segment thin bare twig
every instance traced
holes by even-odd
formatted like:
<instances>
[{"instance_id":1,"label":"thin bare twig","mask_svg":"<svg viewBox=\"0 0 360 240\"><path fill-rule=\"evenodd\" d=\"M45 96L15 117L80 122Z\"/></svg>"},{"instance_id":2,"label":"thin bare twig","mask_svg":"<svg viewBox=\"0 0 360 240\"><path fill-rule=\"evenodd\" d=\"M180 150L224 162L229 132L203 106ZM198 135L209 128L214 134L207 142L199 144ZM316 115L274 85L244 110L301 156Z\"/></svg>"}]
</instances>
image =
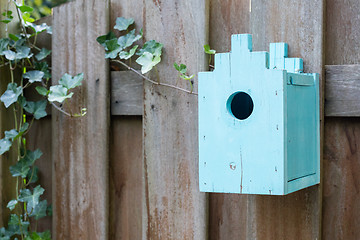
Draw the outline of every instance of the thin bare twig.
<instances>
[{"instance_id":1,"label":"thin bare twig","mask_svg":"<svg viewBox=\"0 0 360 240\"><path fill-rule=\"evenodd\" d=\"M129 66L123 62L115 59L111 61L113 61L118 63L122 65L129 70L135 73L141 77L145 80L155 85L163 86L179 90L190 94L197 95L198 95L198 93L187 90L173 85L159 82L154 81L142 74L133 68Z\"/></svg>"}]
</instances>

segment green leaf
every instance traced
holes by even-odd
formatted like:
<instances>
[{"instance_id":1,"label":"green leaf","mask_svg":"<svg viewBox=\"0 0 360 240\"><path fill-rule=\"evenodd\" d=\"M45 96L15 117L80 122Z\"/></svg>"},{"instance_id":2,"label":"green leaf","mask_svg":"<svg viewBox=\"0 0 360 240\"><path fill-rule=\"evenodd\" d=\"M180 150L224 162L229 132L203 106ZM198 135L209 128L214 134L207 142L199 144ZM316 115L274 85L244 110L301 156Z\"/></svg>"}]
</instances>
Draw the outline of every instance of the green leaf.
<instances>
[{"instance_id":1,"label":"green leaf","mask_svg":"<svg viewBox=\"0 0 360 240\"><path fill-rule=\"evenodd\" d=\"M39 159L42 156L43 152L42 154L41 150L37 149L34 151L27 150L26 153L26 155L21 159L24 159L28 165L29 166L30 166L34 165L35 161Z\"/></svg>"},{"instance_id":2,"label":"green leaf","mask_svg":"<svg viewBox=\"0 0 360 240\"><path fill-rule=\"evenodd\" d=\"M33 11L33 8L29 6L25 5L21 6L17 6L20 10L22 13L29 12L29 13Z\"/></svg>"},{"instance_id":3,"label":"green leaf","mask_svg":"<svg viewBox=\"0 0 360 240\"><path fill-rule=\"evenodd\" d=\"M51 78L51 75L49 71L49 67L47 63L45 62L36 62L35 65L35 69L40 71L44 72L44 77L42 78L49 79Z\"/></svg>"},{"instance_id":4,"label":"green leaf","mask_svg":"<svg viewBox=\"0 0 360 240\"><path fill-rule=\"evenodd\" d=\"M210 54L212 55L216 53L216 51L212 49L210 49L210 47L207 43L205 46L204 44L204 49L205 53Z\"/></svg>"},{"instance_id":5,"label":"green leaf","mask_svg":"<svg viewBox=\"0 0 360 240\"><path fill-rule=\"evenodd\" d=\"M16 59L20 59L29 58L33 55L31 54L30 53L30 48L25 46L20 46L22 47L17 47L16 52L17 52L16 55Z\"/></svg>"},{"instance_id":6,"label":"green leaf","mask_svg":"<svg viewBox=\"0 0 360 240\"><path fill-rule=\"evenodd\" d=\"M0 38L0 54L1 56L5 55L4 52L5 51L9 48L8 47L10 40L6 38L2 38L1 40Z\"/></svg>"},{"instance_id":7,"label":"green leaf","mask_svg":"<svg viewBox=\"0 0 360 240\"><path fill-rule=\"evenodd\" d=\"M22 18L25 22L26 23L31 23L35 21L35 19L30 16L32 15L28 12L24 13L24 15L23 13Z\"/></svg>"},{"instance_id":8,"label":"green leaf","mask_svg":"<svg viewBox=\"0 0 360 240\"><path fill-rule=\"evenodd\" d=\"M154 41L156 40L150 40L143 45L142 49L139 50L137 54L137 55L141 56L142 55L146 52L148 52L156 56L161 56L162 52L163 43L162 45L161 43Z\"/></svg>"},{"instance_id":9,"label":"green leaf","mask_svg":"<svg viewBox=\"0 0 360 240\"><path fill-rule=\"evenodd\" d=\"M19 96L22 94L22 90L23 91L21 86L17 87L17 84L15 83L9 83L7 87L7 89L4 94L0 97L0 101L2 101L7 109L9 106L17 101Z\"/></svg>"},{"instance_id":10,"label":"green leaf","mask_svg":"<svg viewBox=\"0 0 360 240\"><path fill-rule=\"evenodd\" d=\"M49 92L46 88L41 86L38 86L35 88L38 93L43 96L47 96L47 95Z\"/></svg>"},{"instance_id":11,"label":"green leaf","mask_svg":"<svg viewBox=\"0 0 360 240\"><path fill-rule=\"evenodd\" d=\"M17 36L13 34L9 34L9 38L14 41L18 41L20 38Z\"/></svg>"},{"instance_id":12,"label":"green leaf","mask_svg":"<svg viewBox=\"0 0 360 240\"><path fill-rule=\"evenodd\" d=\"M22 217L19 216L15 214L11 214L8 223L8 227L9 233L10 231L12 235L16 235L27 234L30 223L27 221L23 221Z\"/></svg>"},{"instance_id":13,"label":"green leaf","mask_svg":"<svg viewBox=\"0 0 360 240\"><path fill-rule=\"evenodd\" d=\"M29 126L29 123L25 122L27 123L24 123L21 127L19 131L20 131L19 134L21 134L28 130Z\"/></svg>"},{"instance_id":14,"label":"green leaf","mask_svg":"<svg viewBox=\"0 0 360 240\"><path fill-rule=\"evenodd\" d=\"M34 118L38 120L39 119L43 117L47 116L46 110L47 102L46 100L42 100L40 101L34 102L28 101L24 107L24 108L28 113L33 114Z\"/></svg>"},{"instance_id":15,"label":"green leaf","mask_svg":"<svg viewBox=\"0 0 360 240\"><path fill-rule=\"evenodd\" d=\"M135 36L135 29L125 35L120 37L117 42L119 46L123 49L124 49L131 46L133 43L141 38L141 35L139 35Z\"/></svg>"},{"instance_id":16,"label":"green leaf","mask_svg":"<svg viewBox=\"0 0 360 240\"><path fill-rule=\"evenodd\" d=\"M68 89L70 89L74 88L78 86L81 86L84 75L83 73L77 74L77 75L73 77L70 75L66 73L67 74L64 74L62 78L59 80L59 84L60 84L64 87Z\"/></svg>"},{"instance_id":17,"label":"green leaf","mask_svg":"<svg viewBox=\"0 0 360 240\"><path fill-rule=\"evenodd\" d=\"M31 168L30 169L26 177L30 183L34 183L38 181L38 167L35 166Z\"/></svg>"},{"instance_id":18,"label":"green leaf","mask_svg":"<svg viewBox=\"0 0 360 240\"><path fill-rule=\"evenodd\" d=\"M12 146L12 142L9 140L5 138L4 139L0 139L0 155L1 155L6 152L9 151L10 147Z\"/></svg>"},{"instance_id":19,"label":"green leaf","mask_svg":"<svg viewBox=\"0 0 360 240\"><path fill-rule=\"evenodd\" d=\"M18 132L14 129L13 129L9 131L5 131L5 138L11 140L12 142L14 138L18 136Z\"/></svg>"},{"instance_id":20,"label":"green leaf","mask_svg":"<svg viewBox=\"0 0 360 240\"><path fill-rule=\"evenodd\" d=\"M123 51L121 51L119 55L120 59L124 59L126 60L132 57L135 53L138 47L138 45L135 45L129 52Z\"/></svg>"},{"instance_id":21,"label":"green leaf","mask_svg":"<svg viewBox=\"0 0 360 240\"><path fill-rule=\"evenodd\" d=\"M31 28L35 33L33 35L40 33L46 30L49 34L49 31L51 31L51 27L49 26L45 23L43 23L39 25L35 24L31 22L28 22L24 25L27 27Z\"/></svg>"},{"instance_id":22,"label":"green leaf","mask_svg":"<svg viewBox=\"0 0 360 240\"><path fill-rule=\"evenodd\" d=\"M16 56L16 53L10 50L6 50L4 51L3 52L4 56L5 54L5 58L11 61L15 60Z\"/></svg>"},{"instance_id":23,"label":"green leaf","mask_svg":"<svg viewBox=\"0 0 360 240\"><path fill-rule=\"evenodd\" d=\"M106 45L105 49L107 50L105 56L105 58L109 58L113 59L117 57L118 53L123 49L118 43L118 41L117 39L113 39L108 41L104 44Z\"/></svg>"},{"instance_id":24,"label":"green leaf","mask_svg":"<svg viewBox=\"0 0 360 240\"><path fill-rule=\"evenodd\" d=\"M106 42L113 39L117 39L116 35L112 32L109 32L108 34L100 36L96 39L98 43L99 43L104 47L106 47Z\"/></svg>"},{"instance_id":25,"label":"green leaf","mask_svg":"<svg viewBox=\"0 0 360 240\"><path fill-rule=\"evenodd\" d=\"M194 76L194 75L189 76L185 75L180 75L181 78L185 80L190 80L195 77Z\"/></svg>"},{"instance_id":26,"label":"green leaf","mask_svg":"<svg viewBox=\"0 0 360 240\"><path fill-rule=\"evenodd\" d=\"M182 74L185 74L187 71L187 66L183 64L180 64L180 67L175 61L174 66L174 68L179 72Z\"/></svg>"},{"instance_id":27,"label":"green leaf","mask_svg":"<svg viewBox=\"0 0 360 240\"><path fill-rule=\"evenodd\" d=\"M50 86L50 91L48 95L48 101L53 102L57 102L62 103L64 100L72 97L73 93L71 93L67 94L68 90L68 89L61 85Z\"/></svg>"},{"instance_id":28,"label":"green leaf","mask_svg":"<svg viewBox=\"0 0 360 240\"><path fill-rule=\"evenodd\" d=\"M16 200L12 200L7 204L7 208L9 208L11 210L15 209L16 204L17 206L18 201Z\"/></svg>"},{"instance_id":29,"label":"green leaf","mask_svg":"<svg viewBox=\"0 0 360 240\"><path fill-rule=\"evenodd\" d=\"M155 56L152 54L148 52L144 52L144 54L139 57L136 61L138 64L142 66L141 70L142 74L144 74L150 71L154 66L158 64L161 60L160 56Z\"/></svg>"},{"instance_id":30,"label":"green leaf","mask_svg":"<svg viewBox=\"0 0 360 240\"><path fill-rule=\"evenodd\" d=\"M18 201L21 202L26 202L27 204L28 209L32 209L36 207L39 203L39 199L42 194L43 194L44 190L43 188L38 185L33 190L33 192L32 192L28 189L24 189L20 190L20 194L18 198Z\"/></svg>"},{"instance_id":31,"label":"green leaf","mask_svg":"<svg viewBox=\"0 0 360 240\"><path fill-rule=\"evenodd\" d=\"M23 178L27 178L26 177L30 169L29 164L29 162L25 159L23 158L14 165L9 167L11 173L13 177L17 177L19 176Z\"/></svg>"},{"instance_id":32,"label":"green leaf","mask_svg":"<svg viewBox=\"0 0 360 240\"><path fill-rule=\"evenodd\" d=\"M44 59L49 55L51 54L51 50L50 50L43 48L42 48L40 52L36 55L35 54L35 58L39 61L43 60Z\"/></svg>"},{"instance_id":33,"label":"green leaf","mask_svg":"<svg viewBox=\"0 0 360 240\"><path fill-rule=\"evenodd\" d=\"M127 19L122 17L118 17L116 20L116 26L115 24L114 29L116 29L120 31L123 31L128 29L128 27L134 23L134 19L132 18Z\"/></svg>"},{"instance_id":34,"label":"green leaf","mask_svg":"<svg viewBox=\"0 0 360 240\"><path fill-rule=\"evenodd\" d=\"M23 76L24 79L28 79L30 83L37 82L41 82L43 77L44 77L44 72L38 70L34 70L32 71L26 72Z\"/></svg>"},{"instance_id":35,"label":"green leaf","mask_svg":"<svg viewBox=\"0 0 360 240\"><path fill-rule=\"evenodd\" d=\"M35 217L36 221L37 220L41 218L46 216L47 204L47 200L42 200L44 201L41 201L33 208L28 207L28 212L31 212L30 217Z\"/></svg>"},{"instance_id":36,"label":"green leaf","mask_svg":"<svg viewBox=\"0 0 360 240\"><path fill-rule=\"evenodd\" d=\"M12 13L12 11L6 11L1 14L5 17L6 17L5 19L0 21L1 22L5 23L6 24L11 22L13 18Z\"/></svg>"}]
</instances>

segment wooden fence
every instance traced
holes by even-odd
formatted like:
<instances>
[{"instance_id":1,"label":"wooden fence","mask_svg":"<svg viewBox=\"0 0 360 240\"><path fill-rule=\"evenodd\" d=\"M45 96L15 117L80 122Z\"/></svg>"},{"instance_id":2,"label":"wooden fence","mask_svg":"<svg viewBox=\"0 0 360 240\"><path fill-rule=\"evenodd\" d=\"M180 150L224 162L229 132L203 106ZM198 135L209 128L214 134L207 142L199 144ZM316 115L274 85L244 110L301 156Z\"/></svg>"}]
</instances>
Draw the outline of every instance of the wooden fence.
<instances>
[{"instance_id":1,"label":"wooden fence","mask_svg":"<svg viewBox=\"0 0 360 240\"><path fill-rule=\"evenodd\" d=\"M30 135L31 145L41 148L44 153L40 163L41 182L46 188L45 196L53 203L54 215L42 222L39 227L45 229L52 226L54 239L227 239L360 239L360 148L360 119L359 92L360 86L360 61L360 6L357 0L317 0L309 1L287 0L191 0L187 1L135 0L77 0L53 9L52 72L54 81L66 72L73 74L85 72L85 83L73 101L88 108L87 116L78 120L70 119L53 111L52 115L36 123ZM111 72L109 64L103 57L103 49L95 42L96 37L110 30L119 16L134 18L138 28L143 28L145 40L154 39L165 44L162 62L158 68L160 81L175 84L177 75L172 65L175 61L185 63L191 73L207 70L207 59L203 51L203 45L208 43L219 52L230 51L230 35L237 33L252 33L255 51L268 51L269 42L289 42L289 57L303 57L305 72L317 72L321 74L322 103L322 180L320 185L308 188L286 196L270 196L199 193L198 181L197 97L174 90L148 84L127 71ZM2 210L5 206L7 176L2 175ZM5 117L1 108L3 129Z\"/></svg>"}]
</instances>

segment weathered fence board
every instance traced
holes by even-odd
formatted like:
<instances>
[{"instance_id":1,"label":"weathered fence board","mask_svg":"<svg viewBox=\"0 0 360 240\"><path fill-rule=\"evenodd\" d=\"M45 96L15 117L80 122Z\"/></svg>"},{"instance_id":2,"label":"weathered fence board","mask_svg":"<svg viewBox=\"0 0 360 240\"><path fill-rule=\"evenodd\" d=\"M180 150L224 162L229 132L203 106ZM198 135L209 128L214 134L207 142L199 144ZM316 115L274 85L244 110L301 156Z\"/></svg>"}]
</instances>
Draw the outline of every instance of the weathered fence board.
<instances>
[{"instance_id":1,"label":"weathered fence board","mask_svg":"<svg viewBox=\"0 0 360 240\"><path fill-rule=\"evenodd\" d=\"M144 186L142 152L142 116L132 116L130 117L112 117L111 141L110 182L110 239L142 239L143 230L143 216L145 213L143 207L143 190Z\"/></svg>"},{"instance_id":2,"label":"weathered fence board","mask_svg":"<svg viewBox=\"0 0 360 240\"><path fill-rule=\"evenodd\" d=\"M10 166L16 163L17 157L17 150L13 147L10 151L0 156L0 219L0 227L7 223L9 215L9 211L6 207L9 201L13 199L16 195L16 180L11 175L9 169ZM4 131L6 131L14 128L13 108L6 109L3 103L0 103L0 139L4 137ZM0 96L4 93L7 88L7 85L10 81L10 71L4 68L0 68ZM18 19L14 19L12 23L8 25L8 32L12 32L17 30ZM8 0L0 0L0 12L6 11L8 4ZM3 24L0 28L0 38L6 37L7 34L5 30L5 26ZM10 10L14 11L14 5L10 5Z\"/></svg>"},{"instance_id":3,"label":"weathered fence board","mask_svg":"<svg viewBox=\"0 0 360 240\"><path fill-rule=\"evenodd\" d=\"M360 134L360 123L358 119L350 118L326 118L325 126L324 159L324 186L323 209L323 239L360 239L360 229L358 228L360 220L359 184L359 170L360 162L358 142ZM326 58L325 63L331 65L360 64L360 6L358 0L339 1L333 0L327 0L326 15ZM338 89L341 91L347 84ZM341 107L346 109L345 104Z\"/></svg>"},{"instance_id":4,"label":"weathered fence board","mask_svg":"<svg viewBox=\"0 0 360 240\"><path fill-rule=\"evenodd\" d=\"M137 115L141 116L143 113L143 79L137 75L133 72L129 71L111 71L111 115Z\"/></svg>"},{"instance_id":5,"label":"weathered fence board","mask_svg":"<svg viewBox=\"0 0 360 240\"><path fill-rule=\"evenodd\" d=\"M144 113L143 117L144 137L144 161L146 173L145 177L146 189L146 202L148 214L147 231L147 239L207 239L206 195L199 192L198 181L198 149L197 116L197 96L164 87L154 86L146 83L144 87ZM154 39L164 44L164 54L162 58L162 63L158 66L159 80L167 83L176 84L178 75L173 66L174 62L187 64L189 73L194 74L206 68L206 58L203 52L203 45L207 42L208 20L208 1L204 0L176 1L156 1L146 0L143 7L144 21L144 35L147 40ZM179 81L179 86L190 88L188 84L184 81ZM156 74L153 74L152 78L156 79Z\"/></svg>"},{"instance_id":6,"label":"weathered fence board","mask_svg":"<svg viewBox=\"0 0 360 240\"><path fill-rule=\"evenodd\" d=\"M108 239L108 201L109 192L108 188L109 138L109 128L110 118L109 105L110 101L109 94L109 66L103 57L104 51L100 45L96 42L96 38L100 35L106 34L109 29L109 0L77 0L54 9L53 24L53 37L52 41L53 51L52 66L53 81L58 80L63 74L67 72L73 75L84 71L84 81L81 89L76 92L70 103L75 106L66 108L74 112L79 112L81 106L87 106L88 114L81 118L70 118L54 110L52 114L53 136L53 200L54 204L53 231L54 239Z\"/></svg>"},{"instance_id":7,"label":"weathered fence board","mask_svg":"<svg viewBox=\"0 0 360 240\"><path fill-rule=\"evenodd\" d=\"M224 1L216 0L211 0L210 31L210 45L215 49L221 52L230 51L230 34L247 32L253 34L254 50L259 51L269 51L269 42L287 42L289 46L289 57L300 57L304 59L305 72L322 72L323 20L323 1L319 0L308 2L281 0L272 1L252 0L228 0ZM257 196L245 195L211 194L210 201L210 239L319 239L321 234L320 228L321 222L321 190L318 185L286 196Z\"/></svg>"},{"instance_id":8,"label":"weathered fence board","mask_svg":"<svg viewBox=\"0 0 360 240\"><path fill-rule=\"evenodd\" d=\"M359 95L360 87L360 65L326 65L325 68L326 81L325 90L325 115L328 116L346 117L355 116L360 116L360 93Z\"/></svg>"}]
</instances>

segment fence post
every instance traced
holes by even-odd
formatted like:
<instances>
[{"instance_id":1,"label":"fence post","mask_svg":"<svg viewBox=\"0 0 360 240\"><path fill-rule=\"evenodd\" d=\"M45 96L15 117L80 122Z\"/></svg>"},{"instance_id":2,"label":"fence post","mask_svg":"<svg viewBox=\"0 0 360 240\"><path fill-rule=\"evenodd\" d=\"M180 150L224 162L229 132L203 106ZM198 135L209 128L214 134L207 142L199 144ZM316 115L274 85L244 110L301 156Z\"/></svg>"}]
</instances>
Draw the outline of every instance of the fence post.
<instances>
[{"instance_id":1,"label":"fence post","mask_svg":"<svg viewBox=\"0 0 360 240\"><path fill-rule=\"evenodd\" d=\"M144 139L145 192L147 207L147 239L207 239L207 223L206 194L199 192L198 179L198 157L197 96L172 89L150 85L146 83L144 87L144 112L143 117ZM158 81L165 83L176 84L178 80L178 75L173 66L174 62L187 64L190 74L197 76L197 72L207 69L206 57L202 46L208 42L208 1L204 0L174 1L154 1L146 0L143 7L144 21L144 33L146 40L154 39L164 44L164 53L162 57L162 62L158 67ZM179 80L179 86L190 89L187 81ZM194 91L197 91L197 78L196 76ZM156 74L150 76L156 80Z\"/></svg>"},{"instance_id":2,"label":"fence post","mask_svg":"<svg viewBox=\"0 0 360 240\"><path fill-rule=\"evenodd\" d=\"M108 194L109 130L110 113L109 108L109 67L107 62L104 58L104 50L96 41L97 36L107 34L109 23L109 0L77 0L54 8L52 45L53 49L52 66L53 83L59 80L64 73L76 74L81 72L85 74L83 84L73 97L75 97L66 108L74 113L80 111L81 107L87 107L87 116L80 118L70 118L61 114L54 109L52 118L53 136L52 150L53 154L53 229L54 239L90 239L103 240L108 239Z\"/></svg>"}]
</instances>

